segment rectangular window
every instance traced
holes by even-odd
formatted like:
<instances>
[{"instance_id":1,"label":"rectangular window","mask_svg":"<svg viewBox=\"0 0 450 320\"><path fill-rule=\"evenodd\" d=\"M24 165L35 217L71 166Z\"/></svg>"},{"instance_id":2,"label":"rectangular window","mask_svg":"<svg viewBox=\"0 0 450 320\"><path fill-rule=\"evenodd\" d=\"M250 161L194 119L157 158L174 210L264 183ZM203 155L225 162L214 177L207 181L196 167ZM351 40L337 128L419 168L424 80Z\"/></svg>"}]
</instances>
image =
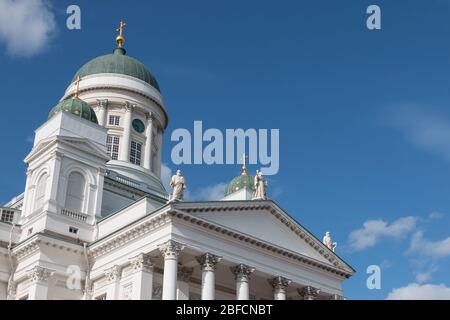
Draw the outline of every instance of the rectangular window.
<instances>
[{"instance_id":1,"label":"rectangular window","mask_svg":"<svg viewBox=\"0 0 450 320\"><path fill-rule=\"evenodd\" d=\"M119 149L119 145L120 139L118 136L114 136L108 135L107 137L107 141L106 145L107 149L107 152L113 161L118 159Z\"/></svg>"},{"instance_id":2,"label":"rectangular window","mask_svg":"<svg viewBox=\"0 0 450 320\"><path fill-rule=\"evenodd\" d=\"M131 142L130 157L130 162L137 165L141 165L141 160L142 144L134 141Z\"/></svg>"},{"instance_id":3,"label":"rectangular window","mask_svg":"<svg viewBox=\"0 0 450 320\"><path fill-rule=\"evenodd\" d=\"M3 209L1 213L1 221L8 223L12 223L14 218L14 211L9 210L5 209Z\"/></svg>"},{"instance_id":4,"label":"rectangular window","mask_svg":"<svg viewBox=\"0 0 450 320\"><path fill-rule=\"evenodd\" d=\"M108 124L114 126L119 126L120 124L120 116L112 115L109 116L109 120Z\"/></svg>"},{"instance_id":5,"label":"rectangular window","mask_svg":"<svg viewBox=\"0 0 450 320\"><path fill-rule=\"evenodd\" d=\"M69 232L74 234L78 234L78 228L73 227L69 227Z\"/></svg>"}]
</instances>

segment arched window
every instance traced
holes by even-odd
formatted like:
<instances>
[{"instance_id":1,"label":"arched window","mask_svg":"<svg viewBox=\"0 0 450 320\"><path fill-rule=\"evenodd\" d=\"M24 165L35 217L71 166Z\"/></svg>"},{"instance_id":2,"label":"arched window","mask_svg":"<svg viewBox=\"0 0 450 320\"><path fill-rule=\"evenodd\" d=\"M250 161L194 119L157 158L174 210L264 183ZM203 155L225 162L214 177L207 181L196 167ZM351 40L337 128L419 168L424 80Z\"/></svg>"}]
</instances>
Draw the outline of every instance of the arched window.
<instances>
[{"instance_id":1,"label":"arched window","mask_svg":"<svg viewBox=\"0 0 450 320\"><path fill-rule=\"evenodd\" d=\"M48 177L48 173L44 173L39 179L36 186L35 195L34 206L33 211L35 211L42 208L44 204L46 189Z\"/></svg>"},{"instance_id":2,"label":"arched window","mask_svg":"<svg viewBox=\"0 0 450 320\"><path fill-rule=\"evenodd\" d=\"M65 208L79 212L81 212L84 198L85 186L85 179L83 175L77 172L72 172L69 176L65 204Z\"/></svg>"}]
</instances>

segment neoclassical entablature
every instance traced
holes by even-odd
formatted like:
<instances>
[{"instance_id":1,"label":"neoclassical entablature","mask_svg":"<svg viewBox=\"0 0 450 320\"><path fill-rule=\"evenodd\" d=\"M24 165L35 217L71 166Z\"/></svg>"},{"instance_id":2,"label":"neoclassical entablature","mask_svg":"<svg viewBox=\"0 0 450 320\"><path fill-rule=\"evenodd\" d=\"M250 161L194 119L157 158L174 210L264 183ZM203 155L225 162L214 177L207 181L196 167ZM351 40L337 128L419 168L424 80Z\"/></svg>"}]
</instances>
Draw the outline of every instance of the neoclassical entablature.
<instances>
[{"instance_id":1,"label":"neoclassical entablature","mask_svg":"<svg viewBox=\"0 0 450 320\"><path fill-rule=\"evenodd\" d=\"M260 200L258 201L235 201L185 202L174 203L174 208L187 213L209 213L237 212L242 213L249 210L251 211L264 210L268 212L287 227L312 248L332 264L336 267L353 274L355 270L341 259L337 254L333 252L327 247L323 243L304 227L291 217L272 200Z\"/></svg>"},{"instance_id":2,"label":"neoclassical entablature","mask_svg":"<svg viewBox=\"0 0 450 320\"><path fill-rule=\"evenodd\" d=\"M76 255L83 255L84 253L82 244L70 239L59 239L49 234L41 233L36 233L31 237L14 246L12 252L14 258L19 262L25 259L31 255L40 251L43 246L47 246L68 252L70 252Z\"/></svg>"},{"instance_id":3,"label":"neoclassical entablature","mask_svg":"<svg viewBox=\"0 0 450 320\"><path fill-rule=\"evenodd\" d=\"M353 269L344 263L337 257L333 259L333 263L328 264L308 256L293 251L244 233L232 229L188 213L180 209L185 205L192 205L192 203L170 203L152 213L148 213L136 221L109 235L108 235L94 243L90 247L90 254L95 258L100 257L112 251L124 246L131 241L151 232L165 225L178 222L191 224L202 228L208 233L215 233L221 236L225 236L234 241L238 241L244 245L289 259L297 263L300 263L306 266L316 268L343 278L348 278L354 273ZM247 205L255 210L259 210L271 208L271 201L251 202ZM303 237L298 237L307 243L306 238L314 238L311 234L304 230Z\"/></svg>"}]
</instances>

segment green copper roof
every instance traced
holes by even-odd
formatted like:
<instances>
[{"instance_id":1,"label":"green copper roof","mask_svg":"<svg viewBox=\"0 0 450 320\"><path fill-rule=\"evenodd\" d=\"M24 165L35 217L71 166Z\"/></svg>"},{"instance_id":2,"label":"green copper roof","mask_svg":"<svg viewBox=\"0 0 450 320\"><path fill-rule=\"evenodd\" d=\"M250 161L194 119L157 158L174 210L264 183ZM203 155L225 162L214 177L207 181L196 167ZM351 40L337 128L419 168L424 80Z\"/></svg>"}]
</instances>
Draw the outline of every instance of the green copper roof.
<instances>
[{"instance_id":1,"label":"green copper roof","mask_svg":"<svg viewBox=\"0 0 450 320\"><path fill-rule=\"evenodd\" d=\"M160 92L160 88L155 78L143 64L137 60L127 55L125 49L118 48L111 54L100 56L88 62L79 69L77 73L76 73L72 82L79 76L82 78L89 75L104 73L111 73L127 75L144 81L152 86Z\"/></svg>"},{"instance_id":2,"label":"green copper roof","mask_svg":"<svg viewBox=\"0 0 450 320\"><path fill-rule=\"evenodd\" d=\"M94 111L87 103L77 98L73 98L71 99L67 99L59 102L50 112L48 118L51 118L59 112L62 111L68 112L75 115L92 122L98 124L98 120Z\"/></svg>"},{"instance_id":3,"label":"green copper roof","mask_svg":"<svg viewBox=\"0 0 450 320\"><path fill-rule=\"evenodd\" d=\"M234 178L228 185L225 191L225 196L227 196L231 194L244 188L245 187L251 190L254 190L254 177L247 173L246 174L242 174Z\"/></svg>"}]
</instances>

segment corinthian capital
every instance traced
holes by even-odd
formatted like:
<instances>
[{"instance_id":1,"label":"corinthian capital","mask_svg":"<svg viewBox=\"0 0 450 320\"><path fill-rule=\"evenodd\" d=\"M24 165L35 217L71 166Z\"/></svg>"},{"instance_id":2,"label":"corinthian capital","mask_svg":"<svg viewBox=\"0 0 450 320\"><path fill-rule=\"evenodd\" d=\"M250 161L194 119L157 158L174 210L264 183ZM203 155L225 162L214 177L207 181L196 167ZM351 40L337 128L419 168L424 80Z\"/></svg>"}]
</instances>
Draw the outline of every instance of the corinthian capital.
<instances>
[{"instance_id":1,"label":"corinthian capital","mask_svg":"<svg viewBox=\"0 0 450 320\"><path fill-rule=\"evenodd\" d=\"M137 256L133 258L131 258L131 262L133 270L133 271L138 272L138 271L151 272L153 269L153 263L152 263L150 255L142 253Z\"/></svg>"},{"instance_id":2,"label":"corinthian capital","mask_svg":"<svg viewBox=\"0 0 450 320\"><path fill-rule=\"evenodd\" d=\"M311 286L307 286L301 289L298 289L298 293L302 296L304 300L315 300L316 296L320 293L320 290Z\"/></svg>"},{"instance_id":3,"label":"corinthian capital","mask_svg":"<svg viewBox=\"0 0 450 320\"><path fill-rule=\"evenodd\" d=\"M122 268L118 265L114 265L114 266L108 269L104 270L104 274L107 279L109 282L113 282L119 280L121 276Z\"/></svg>"},{"instance_id":4,"label":"corinthian capital","mask_svg":"<svg viewBox=\"0 0 450 320\"><path fill-rule=\"evenodd\" d=\"M183 245L175 241L171 240L170 240L166 242L158 246L158 247L160 251L163 255L165 259L173 259L177 258L180 252L184 249Z\"/></svg>"},{"instance_id":5,"label":"corinthian capital","mask_svg":"<svg viewBox=\"0 0 450 320\"><path fill-rule=\"evenodd\" d=\"M98 106L102 108L106 108L108 104L108 99L97 99Z\"/></svg>"},{"instance_id":6,"label":"corinthian capital","mask_svg":"<svg viewBox=\"0 0 450 320\"><path fill-rule=\"evenodd\" d=\"M248 281L250 277L250 276L255 270L255 268L242 264L240 264L230 268L232 272L235 276L237 281Z\"/></svg>"},{"instance_id":7,"label":"corinthian capital","mask_svg":"<svg viewBox=\"0 0 450 320\"><path fill-rule=\"evenodd\" d=\"M222 257L214 255L210 253L206 253L196 258L201 267L202 270L205 270L212 271L216 269L216 265L222 260Z\"/></svg>"},{"instance_id":8,"label":"corinthian capital","mask_svg":"<svg viewBox=\"0 0 450 320\"><path fill-rule=\"evenodd\" d=\"M54 271L40 266L35 266L35 267L28 271L27 275L30 280L34 283L39 282L44 282L48 281L50 277L54 274Z\"/></svg>"},{"instance_id":9,"label":"corinthian capital","mask_svg":"<svg viewBox=\"0 0 450 320\"><path fill-rule=\"evenodd\" d=\"M291 280L280 276L278 276L269 280L269 282L275 291L286 291L287 288L291 282Z\"/></svg>"},{"instance_id":10,"label":"corinthian capital","mask_svg":"<svg viewBox=\"0 0 450 320\"><path fill-rule=\"evenodd\" d=\"M128 112L132 112L136 106L135 104L131 104L131 103L127 101L124 103L125 111Z\"/></svg>"}]
</instances>

